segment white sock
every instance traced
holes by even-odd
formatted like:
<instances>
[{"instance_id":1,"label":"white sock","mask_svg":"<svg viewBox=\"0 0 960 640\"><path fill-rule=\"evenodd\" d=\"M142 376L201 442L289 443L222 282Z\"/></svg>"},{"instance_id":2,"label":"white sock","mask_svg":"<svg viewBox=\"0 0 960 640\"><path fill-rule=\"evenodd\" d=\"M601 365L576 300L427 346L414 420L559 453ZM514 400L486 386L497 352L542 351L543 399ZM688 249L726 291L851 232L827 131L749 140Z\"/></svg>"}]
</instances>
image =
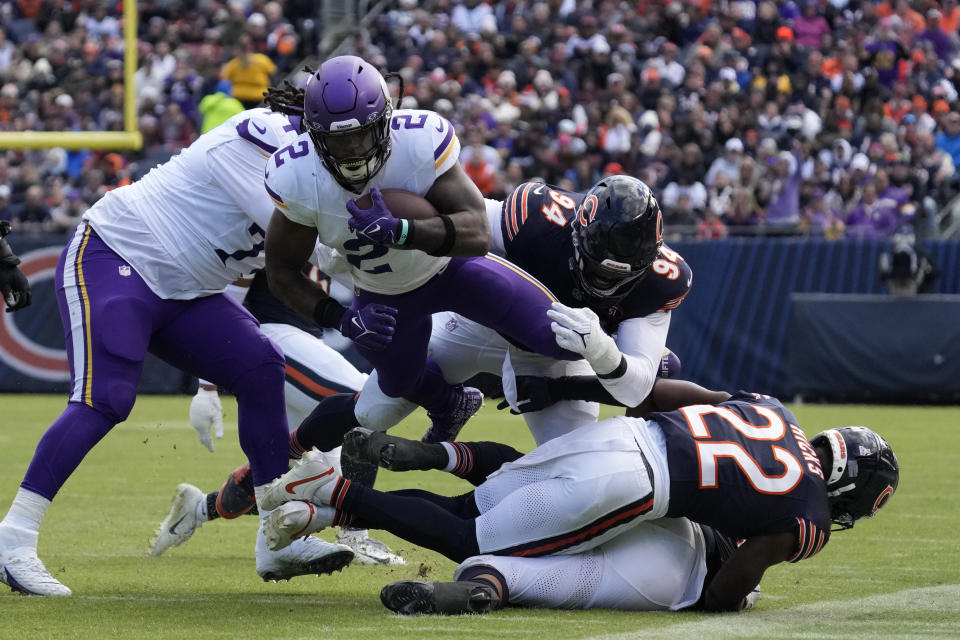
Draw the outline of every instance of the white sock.
<instances>
[{"instance_id":1,"label":"white sock","mask_svg":"<svg viewBox=\"0 0 960 640\"><path fill-rule=\"evenodd\" d=\"M446 466L441 470L445 472L451 472L457 465L459 457L455 449L451 443L447 442L442 442L440 443L444 448L448 456L448 461Z\"/></svg>"},{"instance_id":2,"label":"white sock","mask_svg":"<svg viewBox=\"0 0 960 640\"><path fill-rule=\"evenodd\" d=\"M38 494L20 487L0 527L0 544L7 546L29 546L36 547L40 524L51 502Z\"/></svg>"}]
</instances>

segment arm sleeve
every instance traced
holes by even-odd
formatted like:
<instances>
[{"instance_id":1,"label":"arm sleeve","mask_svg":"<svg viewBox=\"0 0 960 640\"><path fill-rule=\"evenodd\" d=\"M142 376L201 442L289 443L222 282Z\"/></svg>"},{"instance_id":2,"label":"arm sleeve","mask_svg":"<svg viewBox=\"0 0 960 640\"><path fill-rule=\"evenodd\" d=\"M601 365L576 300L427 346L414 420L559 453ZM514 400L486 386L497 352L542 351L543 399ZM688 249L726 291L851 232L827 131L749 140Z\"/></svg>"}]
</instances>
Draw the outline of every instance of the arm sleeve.
<instances>
[{"instance_id":1,"label":"arm sleeve","mask_svg":"<svg viewBox=\"0 0 960 640\"><path fill-rule=\"evenodd\" d=\"M630 318L619 325L616 339L617 345L626 360L627 367L623 375L615 378L604 378L599 381L614 399L625 406L632 407L639 405L651 392L663 353L670 324L670 311L659 311L641 318Z\"/></svg>"}]
</instances>

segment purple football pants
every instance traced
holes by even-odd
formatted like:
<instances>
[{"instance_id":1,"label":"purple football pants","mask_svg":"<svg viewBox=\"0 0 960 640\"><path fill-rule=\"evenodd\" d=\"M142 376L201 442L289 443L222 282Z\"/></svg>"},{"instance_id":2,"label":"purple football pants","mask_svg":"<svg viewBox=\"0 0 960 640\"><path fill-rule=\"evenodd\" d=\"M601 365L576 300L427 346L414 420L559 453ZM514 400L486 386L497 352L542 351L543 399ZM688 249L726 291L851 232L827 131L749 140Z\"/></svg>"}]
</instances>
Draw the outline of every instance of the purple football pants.
<instances>
[{"instance_id":1,"label":"purple football pants","mask_svg":"<svg viewBox=\"0 0 960 640\"><path fill-rule=\"evenodd\" d=\"M432 327L431 314L441 311L452 311L503 334L542 355L565 360L576 360L582 357L557 346L546 312L556 299L547 288L517 266L496 256L487 255L482 257L452 258L445 269L419 288L399 295L383 295L360 290L353 302L354 309L374 302L398 308L396 333L387 349L376 351L360 348L361 352L377 370L381 389L388 396L405 398L435 413L446 413L454 403L453 387L445 381L438 365L426 355Z\"/></svg>"},{"instance_id":2,"label":"purple football pants","mask_svg":"<svg viewBox=\"0 0 960 640\"><path fill-rule=\"evenodd\" d=\"M127 418L133 406L146 352L150 351L175 367L223 386L237 396L240 445L250 461L254 485L266 484L288 469L288 434L284 397L284 359L279 349L259 332L257 321L234 300L221 294L190 300L164 300L155 295L136 272L85 224L81 224L61 255L56 274L57 295L71 371L71 389L67 408L41 438L21 486L52 500L82 459L113 426Z\"/></svg>"}]
</instances>

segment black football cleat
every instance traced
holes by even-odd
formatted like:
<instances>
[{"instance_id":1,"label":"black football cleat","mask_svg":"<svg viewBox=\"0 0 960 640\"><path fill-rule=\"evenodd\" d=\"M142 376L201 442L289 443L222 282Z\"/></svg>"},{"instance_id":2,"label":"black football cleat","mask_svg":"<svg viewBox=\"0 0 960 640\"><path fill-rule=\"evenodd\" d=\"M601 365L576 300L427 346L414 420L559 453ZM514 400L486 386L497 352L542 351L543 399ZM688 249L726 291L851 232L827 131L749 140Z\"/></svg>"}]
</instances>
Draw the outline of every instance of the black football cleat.
<instances>
[{"instance_id":1,"label":"black football cleat","mask_svg":"<svg viewBox=\"0 0 960 640\"><path fill-rule=\"evenodd\" d=\"M493 587L485 583L473 581L441 582L407 581L398 581L385 586L380 593L381 602L390 610L403 615L413 615L436 614L443 615L480 614L501 608L501 598Z\"/></svg>"},{"instance_id":2,"label":"black football cleat","mask_svg":"<svg viewBox=\"0 0 960 640\"><path fill-rule=\"evenodd\" d=\"M347 433L345 437L345 445L348 439L353 450L358 452L362 459L392 471L400 471L442 469L447 463L448 457L445 449L439 444L429 444L390 435L382 431L373 431L358 427Z\"/></svg>"}]
</instances>

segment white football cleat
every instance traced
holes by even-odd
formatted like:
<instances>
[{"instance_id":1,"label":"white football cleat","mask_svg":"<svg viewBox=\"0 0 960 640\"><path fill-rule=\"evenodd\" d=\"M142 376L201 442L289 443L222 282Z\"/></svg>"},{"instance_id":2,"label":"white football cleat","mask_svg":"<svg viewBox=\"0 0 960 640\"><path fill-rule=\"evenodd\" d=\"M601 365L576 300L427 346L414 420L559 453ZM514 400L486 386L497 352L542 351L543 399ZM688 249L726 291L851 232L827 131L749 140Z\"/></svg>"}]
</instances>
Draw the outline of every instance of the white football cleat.
<instances>
[{"instance_id":1,"label":"white football cleat","mask_svg":"<svg viewBox=\"0 0 960 640\"><path fill-rule=\"evenodd\" d=\"M350 564L354 556L352 550L344 545L330 543L311 536L295 540L288 546L278 551L272 551L267 548L263 525L258 532L256 551L256 569L259 576L265 581L289 580L294 577L302 575L322 575L339 571ZM266 518L262 523L266 525Z\"/></svg>"},{"instance_id":2,"label":"white football cleat","mask_svg":"<svg viewBox=\"0 0 960 640\"><path fill-rule=\"evenodd\" d=\"M200 489L190 483L182 483L177 488L174 499L167 516L160 525L149 544L149 555L154 556L159 556L171 547L180 545L187 541L203 523L197 516L197 505L207 497Z\"/></svg>"},{"instance_id":3,"label":"white football cleat","mask_svg":"<svg viewBox=\"0 0 960 640\"><path fill-rule=\"evenodd\" d=\"M27 595L50 596L70 596L73 592L49 573L38 557L35 549L31 547L0 548L0 581L9 586L13 591Z\"/></svg>"},{"instance_id":4,"label":"white football cleat","mask_svg":"<svg viewBox=\"0 0 960 640\"><path fill-rule=\"evenodd\" d=\"M266 541L266 548L272 551L278 551L287 547L296 540L317 532L332 525L335 515L335 510L331 507L325 507L317 506L305 501L292 501L283 504L271 512L263 519L262 528Z\"/></svg>"},{"instance_id":5,"label":"white football cleat","mask_svg":"<svg viewBox=\"0 0 960 640\"><path fill-rule=\"evenodd\" d=\"M331 466L324 455L316 449L304 453L298 462L287 472L267 485L258 499L258 506L261 511L270 511L289 501L299 500L327 505L340 477L335 468Z\"/></svg>"},{"instance_id":6,"label":"white football cleat","mask_svg":"<svg viewBox=\"0 0 960 640\"><path fill-rule=\"evenodd\" d=\"M370 537L367 529L361 529L341 528L334 541L349 547L355 552L354 563L368 565L380 564L385 565L402 565L406 563L403 557L394 553L384 542Z\"/></svg>"}]
</instances>

